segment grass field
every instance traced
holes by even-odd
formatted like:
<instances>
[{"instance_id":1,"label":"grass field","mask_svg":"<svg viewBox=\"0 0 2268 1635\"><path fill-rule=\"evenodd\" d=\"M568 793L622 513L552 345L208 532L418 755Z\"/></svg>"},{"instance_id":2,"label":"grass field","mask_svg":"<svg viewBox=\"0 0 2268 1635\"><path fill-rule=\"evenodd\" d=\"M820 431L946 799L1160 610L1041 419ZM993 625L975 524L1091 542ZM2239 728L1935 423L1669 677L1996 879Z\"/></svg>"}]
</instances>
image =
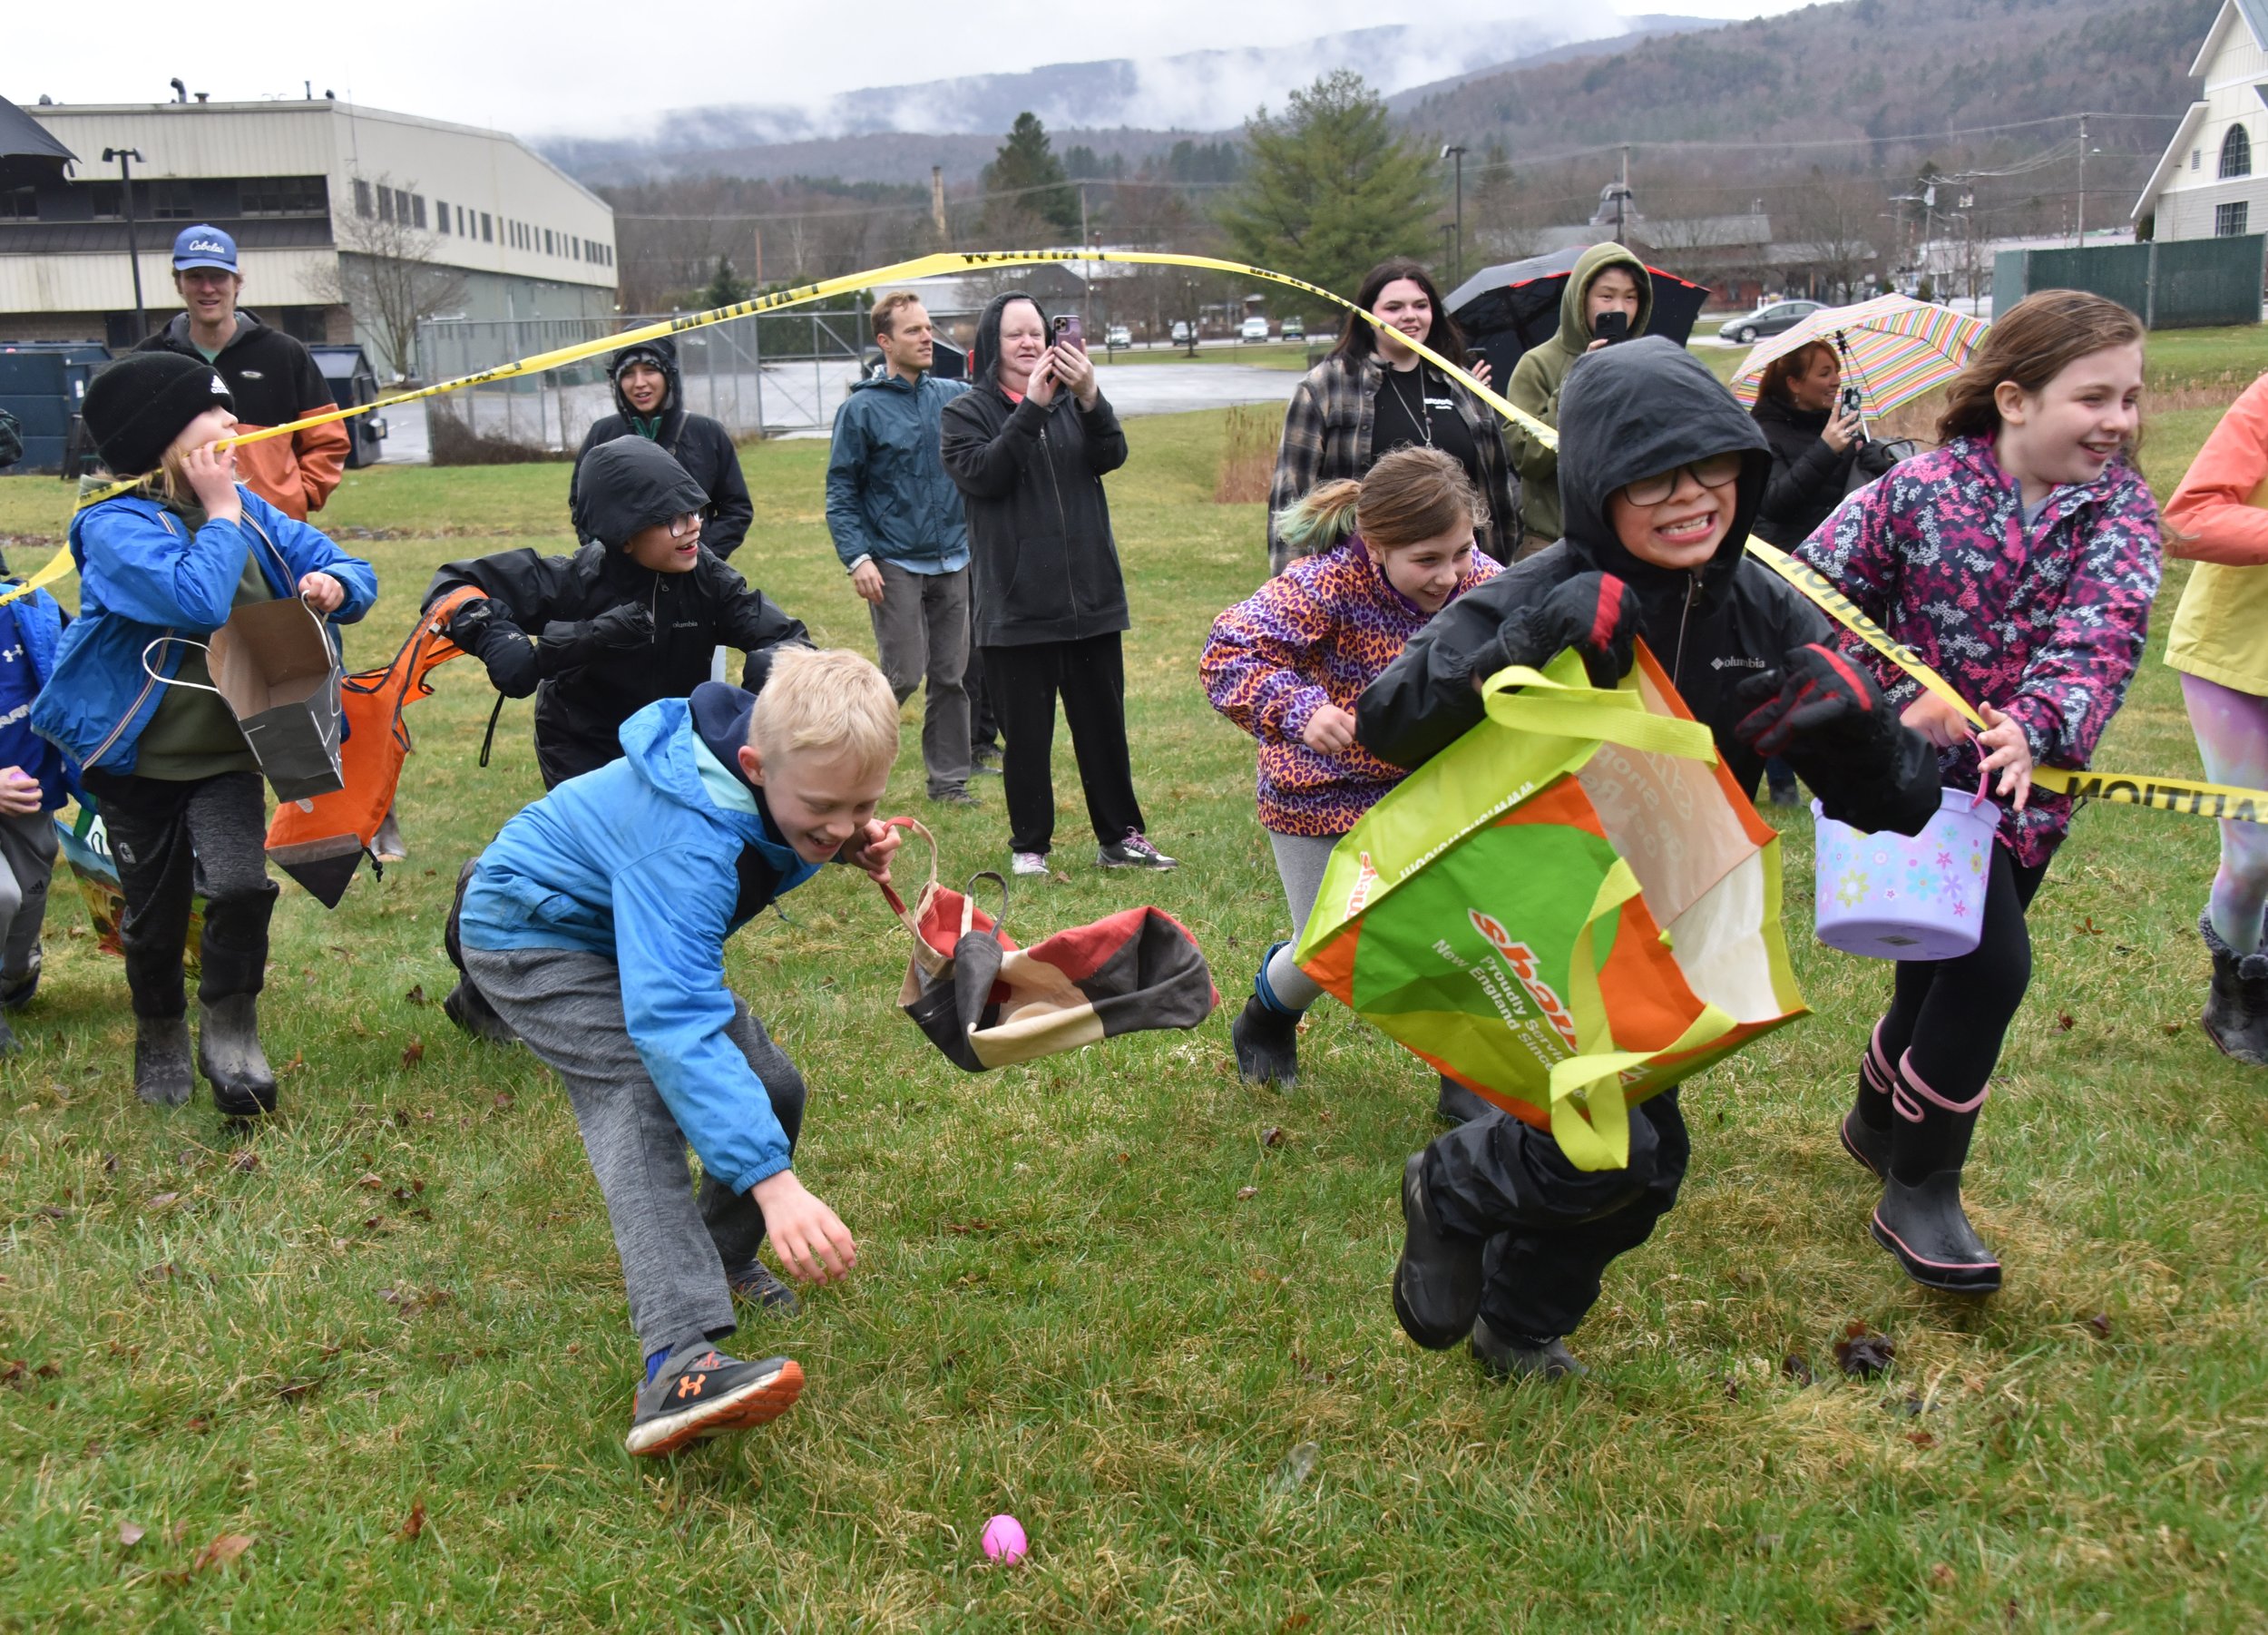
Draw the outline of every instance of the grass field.
<instances>
[{"instance_id":1,"label":"grass field","mask_svg":"<svg viewBox=\"0 0 2268 1635\"><path fill-rule=\"evenodd\" d=\"M1680 1209L1616 1268L1575 1346L1597 1372L1579 1386L1506 1388L1403 1338L1387 1303L1401 1159L1432 1135L1431 1076L1328 1001L1308 1028L1301 1086L1279 1096L1238 1084L1226 1024L1285 912L1250 803L1251 746L1206 708L1193 666L1207 622L1262 572L1259 507L1214 505L1221 416L1139 420L1111 497L1136 611L1127 653L1135 761L1153 833L1183 868L1135 882L1093 869L1061 746L1058 880L1018 895L1010 929L1030 937L1148 898L1184 919L1209 954L1227 1007L1196 1034L1149 1035L980 1078L953 1071L893 1009L904 951L872 889L838 871L736 938L728 968L814 1086L798 1170L861 1238L861 1273L792 1321L751 1320L735 1348L798 1356L813 1382L797 1410L770 1428L649 1465L621 1452L636 1366L607 1224L562 1095L530 1057L467 1043L444 1021L440 923L457 864L537 788L525 703L507 706L493 767L474 765L490 690L463 664L419 707L400 807L414 857L327 913L290 886L279 907L266 1015L285 1111L255 1133L134 1101L122 969L94 954L67 886L50 909L48 974L0 1100L0 1624L32 1630L2236 1630L2263 1621L2268 1332L2268 1084L2218 1057L2195 1026L2205 964L2193 925L2216 854L2211 825L2115 808L2084 812L2031 916L2038 966L1976 1145L1970 1207L2009 1268L2006 1293L1970 1306L1913 1288L1866 1237L1872 1191L1833 1135L1889 973L1811 940L1808 826L1789 824L1790 944L1814 1013L1689 1087L1696 1161ZM377 563L385 597L349 641L356 665L390 656L436 562L514 545L565 547L563 466L355 473L324 517ZM819 443L749 450L758 520L738 563L827 641L865 645L867 624L824 539ZM2101 759L2108 767L2195 774L2197 765L2163 651L2163 613L2145 672ZM893 800L938 830L953 876L1005 863L998 784L973 814L925 806L910 720ZM61 536L63 485L0 479L0 535ZM2161 490L2178 475L2214 413L2186 408L2153 424L2146 456ZM1886 1376L1844 1378L1831 1347L1856 1322L1896 1341ZM1021 1571L987 1569L977 1531L1002 1509L1029 1527L1034 1553Z\"/></svg>"}]
</instances>

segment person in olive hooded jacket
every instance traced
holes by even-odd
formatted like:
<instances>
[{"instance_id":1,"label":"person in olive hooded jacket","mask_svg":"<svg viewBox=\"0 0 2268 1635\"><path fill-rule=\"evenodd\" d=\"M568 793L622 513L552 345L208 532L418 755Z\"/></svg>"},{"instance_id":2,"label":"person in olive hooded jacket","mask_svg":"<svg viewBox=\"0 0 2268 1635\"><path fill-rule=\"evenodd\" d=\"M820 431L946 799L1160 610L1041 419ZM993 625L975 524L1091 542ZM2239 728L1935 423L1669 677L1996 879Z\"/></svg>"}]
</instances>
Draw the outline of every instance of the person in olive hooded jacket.
<instances>
[{"instance_id":1,"label":"person in olive hooded jacket","mask_svg":"<svg viewBox=\"0 0 2268 1635\"><path fill-rule=\"evenodd\" d=\"M1564 540L1458 597L1419 632L1357 701L1356 741L1389 764L1414 769L1484 716L1480 683L1508 665L1540 665L1569 647L1580 652L1594 686L1614 686L1642 635L1742 788L1753 791L1767 755L1785 754L1833 817L1863 830L1918 833L1941 804L1936 753L1920 734L1903 727L1865 671L1830 651L1826 615L1744 549L1772 468L1762 432L1699 360L1667 339L1647 338L1575 362L1562 400ZM1439 1350L1468 1338L1482 1366L1498 1374L1554 1376L1582 1372L1563 1343L1597 1300L1607 1265L1645 1240L1675 1201L1691 1153L1674 1087L1633 1108L1628 1169L1589 1173L1574 1169L1549 1133L1494 1110L1440 1137L1405 1165L1403 1200L1408 1236L1394 1281L1395 1311L1413 1340Z\"/></svg>"},{"instance_id":2,"label":"person in olive hooded jacket","mask_svg":"<svg viewBox=\"0 0 2268 1635\"><path fill-rule=\"evenodd\" d=\"M1618 313L1627 324L1626 339L1645 334L1652 314L1653 291L1650 273L1639 258L1617 242L1594 245L1579 259L1561 293L1559 329L1555 337L1526 352L1515 366L1504 393L1510 403L1556 428L1559 397L1570 367L1579 358L1609 343L1598 331L1601 318ZM1558 481L1558 454L1512 423L1505 427L1507 444L1524 487L1524 555L1544 547L1560 536L1561 514Z\"/></svg>"}]
</instances>

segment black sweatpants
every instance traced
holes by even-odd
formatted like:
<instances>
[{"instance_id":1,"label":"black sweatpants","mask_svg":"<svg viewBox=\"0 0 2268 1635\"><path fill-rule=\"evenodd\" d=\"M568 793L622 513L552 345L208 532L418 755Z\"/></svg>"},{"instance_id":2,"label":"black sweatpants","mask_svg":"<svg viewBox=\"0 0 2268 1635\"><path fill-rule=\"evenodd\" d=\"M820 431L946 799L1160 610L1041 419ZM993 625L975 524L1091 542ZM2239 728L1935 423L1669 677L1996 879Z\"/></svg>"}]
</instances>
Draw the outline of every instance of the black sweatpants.
<instances>
[{"instance_id":1,"label":"black sweatpants","mask_svg":"<svg viewBox=\"0 0 2268 1635\"><path fill-rule=\"evenodd\" d=\"M183 782L90 771L82 777L101 814L125 899L121 928L132 1007L138 1017L166 1021L186 1013L183 959L192 898L200 891L206 898L200 948L200 1000L206 1003L261 991L269 945L269 924L279 889L265 871L266 789L259 773L240 770Z\"/></svg>"},{"instance_id":2,"label":"black sweatpants","mask_svg":"<svg viewBox=\"0 0 2268 1635\"><path fill-rule=\"evenodd\" d=\"M984 685L1004 737L1002 773L1010 820L1012 851L1044 854L1051 849L1054 818L1051 757L1057 696L1061 694L1089 815L1098 843L1111 844L1147 828L1133 787L1125 724L1123 658L1119 632L1075 641L983 649Z\"/></svg>"},{"instance_id":3,"label":"black sweatpants","mask_svg":"<svg viewBox=\"0 0 2268 1635\"><path fill-rule=\"evenodd\" d=\"M1586 1172L1573 1168L1549 1133L1497 1111L1444 1133L1426 1149L1423 1174L1428 1195L1444 1230L1487 1240L1481 1316L1498 1336L1515 1344L1536 1345L1571 1334L1598 1298L1604 1270L1614 1258L1641 1245L1673 1206L1690 1161L1690 1141L1678 1103L1679 1090L1673 1086L1631 1110L1629 1165L1622 1170Z\"/></svg>"},{"instance_id":4,"label":"black sweatpants","mask_svg":"<svg viewBox=\"0 0 2268 1635\"><path fill-rule=\"evenodd\" d=\"M2031 965L2027 912L2043 880L2048 864L2016 866L2007 847L1993 845L1980 945L1968 955L1937 962L1898 962L1892 1000L1874 1035L1885 1062L1893 1072L1906 1066L1938 1098L1962 1106L1981 1097L1998 1061L2006 1033L2028 989ZM1892 1160L1898 1180L1912 1186L1941 1168L1959 1167L1977 1116L1976 1110L1956 1112L1932 1102L1916 1106L1924 1116L1902 1121L1923 1128L1902 1131ZM1858 1102L1861 1118L1876 1130L1892 1128L1892 1095L1870 1089Z\"/></svg>"}]
</instances>

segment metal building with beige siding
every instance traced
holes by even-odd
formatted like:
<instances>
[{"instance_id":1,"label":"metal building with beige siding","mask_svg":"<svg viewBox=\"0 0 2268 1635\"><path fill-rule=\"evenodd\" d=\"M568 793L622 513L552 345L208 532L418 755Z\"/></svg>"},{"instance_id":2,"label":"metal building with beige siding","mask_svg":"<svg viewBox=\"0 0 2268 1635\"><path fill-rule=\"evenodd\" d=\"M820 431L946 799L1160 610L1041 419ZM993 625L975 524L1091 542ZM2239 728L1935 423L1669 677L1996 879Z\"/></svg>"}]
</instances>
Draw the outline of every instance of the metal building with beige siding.
<instances>
[{"instance_id":1,"label":"metal building with beige siding","mask_svg":"<svg viewBox=\"0 0 2268 1635\"><path fill-rule=\"evenodd\" d=\"M181 308L171 279L170 246L182 226L210 221L236 237L245 281L241 304L305 340L373 339L371 314L347 306L369 281L353 277L357 257L403 257L439 269L454 297L445 316L498 320L604 317L614 311L617 286L613 212L606 203L509 134L357 106L327 98L240 103L40 104L21 109L79 159L67 178L0 191L0 340L88 339L122 348L137 340L132 269L137 259L149 323L154 329ZM128 220L117 165L102 161L104 150L138 150L131 183L136 258L128 256Z\"/></svg>"}]
</instances>

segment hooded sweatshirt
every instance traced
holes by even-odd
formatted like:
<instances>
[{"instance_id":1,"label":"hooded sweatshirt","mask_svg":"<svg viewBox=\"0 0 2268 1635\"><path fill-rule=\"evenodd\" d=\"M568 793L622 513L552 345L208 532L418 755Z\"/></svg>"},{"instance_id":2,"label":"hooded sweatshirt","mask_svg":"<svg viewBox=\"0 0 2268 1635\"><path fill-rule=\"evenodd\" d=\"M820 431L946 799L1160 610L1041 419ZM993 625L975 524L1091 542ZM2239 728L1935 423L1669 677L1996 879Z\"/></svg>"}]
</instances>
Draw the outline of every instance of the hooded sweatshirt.
<instances>
[{"instance_id":1,"label":"hooded sweatshirt","mask_svg":"<svg viewBox=\"0 0 2268 1635\"><path fill-rule=\"evenodd\" d=\"M1401 657L1361 696L1357 741L1387 762L1413 769L1481 720L1486 711L1473 680L1476 666L1507 620L1580 573L1599 570L1623 580L1640 604L1644 639L1696 717L1711 728L1719 754L1742 789L1754 792L1763 761L1734 731L1752 706L1734 696L1739 682L1782 663L1789 649L1830 639L1827 616L1744 548L1769 475L1771 459L1758 426L1701 362L1667 339L1645 338L1585 357L1569 372L1561 398L1559 473L1565 538L1453 602L1407 644ZM1735 448L1745 455L1730 524L1714 556L1696 571L1667 570L1636 557L1621 543L1608 516L1608 498L1631 482ZM1925 739L1901 729L1895 756L1861 784L1823 787L1805 762L1797 764L1833 815L1862 828L1917 832L1940 802L1937 767Z\"/></svg>"},{"instance_id":2,"label":"hooded sweatshirt","mask_svg":"<svg viewBox=\"0 0 2268 1635\"><path fill-rule=\"evenodd\" d=\"M1012 398L997 380L1002 309L1028 297L1012 293L993 299L979 319L973 361L978 385L945 404L942 418L942 460L963 497L972 561L973 634L978 646L1013 646L1081 640L1125 631L1130 625L1127 600L1101 476L1125 464L1129 446L1114 411L1099 392L1091 408L1082 407L1069 391L1059 387L1047 406L1026 397Z\"/></svg>"},{"instance_id":3,"label":"hooded sweatshirt","mask_svg":"<svg viewBox=\"0 0 2268 1635\"><path fill-rule=\"evenodd\" d=\"M1595 338L1585 314L1585 302L1592 282L1610 266L1629 271L1637 284L1639 308L1629 332L1631 339L1646 333L1654 308L1651 276L1641 259L1617 242L1595 245L1579 257L1561 293L1559 328L1555 337L1524 354L1514 368L1504 396L1515 406L1556 428L1559 425L1560 394L1573 363L1586 354ZM1554 539L1564 531L1558 478L1559 455L1528 435L1516 423L1507 426L1505 434L1514 465L1523 482L1524 527L1529 534Z\"/></svg>"},{"instance_id":4,"label":"hooded sweatshirt","mask_svg":"<svg viewBox=\"0 0 2268 1635\"><path fill-rule=\"evenodd\" d=\"M686 411L676 341L663 338L621 349L610 359L609 378L617 413L594 422L581 446L571 479L571 516L576 513L585 458L597 445L632 436L656 443L678 461L703 491L704 547L720 559L728 558L743 542L754 513L733 440L718 420ZM657 414L648 416L636 415L618 384L624 368L634 360L650 363L665 376L666 387Z\"/></svg>"},{"instance_id":5,"label":"hooded sweatshirt","mask_svg":"<svg viewBox=\"0 0 2268 1635\"><path fill-rule=\"evenodd\" d=\"M777 897L816 873L783 838L758 788L740 772L736 751L746 740L754 696L719 683L703 683L690 699L666 699L642 709L621 728L622 759L555 789L512 818L483 853L464 895L457 931L464 946L494 952L542 947L594 954L619 965L625 1026L654 1085L707 1172L739 1193L789 1167L789 1147L762 1082L728 1032L736 1010L722 963L725 940Z\"/></svg>"},{"instance_id":6,"label":"hooded sweatshirt","mask_svg":"<svg viewBox=\"0 0 2268 1635\"><path fill-rule=\"evenodd\" d=\"M134 349L142 352L170 351L211 366L229 386L242 432L282 425L337 407L330 387L304 343L263 324L253 313L239 308L231 338L210 361L194 343L185 311ZM235 448L240 481L288 516L300 521L322 507L340 481L351 444L346 426L333 422Z\"/></svg>"},{"instance_id":7,"label":"hooded sweatshirt","mask_svg":"<svg viewBox=\"0 0 2268 1635\"><path fill-rule=\"evenodd\" d=\"M640 529L699 507L699 485L657 444L631 436L592 449L584 463L576 508L577 530L591 542L571 556L544 556L529 548L445 564L435 573L424 602L428 607L460 585L475 585L494 605L474 650L508 697L536 690L535 735L540 764L548 787L606 764L621 753L619 730L632 714L660 699L686 697L709 677L713 649L720 643L748 651L744 685L760 689L772 648L809 644L807 631L703 544L690 571L665 573L639 566L622 546ZM601 615L626 605L649 612L653 630L644 641L625 648L594 644L586 628Z\"/></svg>"}]
</instances>

